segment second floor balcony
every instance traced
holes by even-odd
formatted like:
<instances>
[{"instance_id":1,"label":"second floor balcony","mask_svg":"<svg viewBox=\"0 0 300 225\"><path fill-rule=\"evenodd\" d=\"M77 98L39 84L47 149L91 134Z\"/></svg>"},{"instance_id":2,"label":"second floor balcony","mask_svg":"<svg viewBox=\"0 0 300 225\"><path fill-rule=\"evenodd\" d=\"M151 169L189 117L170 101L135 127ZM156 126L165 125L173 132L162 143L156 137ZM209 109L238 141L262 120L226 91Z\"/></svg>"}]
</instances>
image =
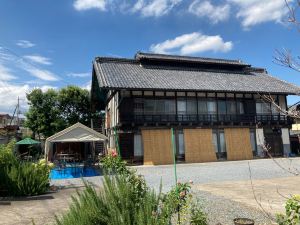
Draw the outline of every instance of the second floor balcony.
<instances>
[{"instance_id":1,"label":"second floor balcony","mask_svg":"<svg viewBox=\"0 0 300 225\"><path fill-rule=\"evenodd\" d=\"M188 124L199 125L228 125L232 124L239 125L249 124L253 125L258 124L277 124L288 125L292 124L292 119L284 115L276 114L278 115L266 114L230 114L226 114L222 115L218 114L160 114L148 114L144 115L134 114L129 114L125 115L121 115L120 120L121 124L132 124L141 125L145 124L150 125L157 124L162 125L167 124L190 125Z\"/></svg>"}]
</instances>

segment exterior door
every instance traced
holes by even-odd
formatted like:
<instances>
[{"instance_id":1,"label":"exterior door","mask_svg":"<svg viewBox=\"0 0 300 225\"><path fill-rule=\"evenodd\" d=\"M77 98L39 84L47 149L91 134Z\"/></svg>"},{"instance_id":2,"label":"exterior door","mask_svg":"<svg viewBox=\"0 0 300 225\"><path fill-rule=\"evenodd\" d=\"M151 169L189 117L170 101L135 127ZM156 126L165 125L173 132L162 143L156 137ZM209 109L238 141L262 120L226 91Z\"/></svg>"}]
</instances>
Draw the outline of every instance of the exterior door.
<instances>
[{"instance_id":1,"label":"exterior door","mask_svg":"<svg viewBox=\"0 0 300 225\"><path fill-rule=\"evenodd\" d=\"M269 148L269 153L273 156L282 156L283 154L283 145L281 133L281 129L277 129L265 128L264 131L265 141L267 145Z\"/></svg>"}]
</instances>

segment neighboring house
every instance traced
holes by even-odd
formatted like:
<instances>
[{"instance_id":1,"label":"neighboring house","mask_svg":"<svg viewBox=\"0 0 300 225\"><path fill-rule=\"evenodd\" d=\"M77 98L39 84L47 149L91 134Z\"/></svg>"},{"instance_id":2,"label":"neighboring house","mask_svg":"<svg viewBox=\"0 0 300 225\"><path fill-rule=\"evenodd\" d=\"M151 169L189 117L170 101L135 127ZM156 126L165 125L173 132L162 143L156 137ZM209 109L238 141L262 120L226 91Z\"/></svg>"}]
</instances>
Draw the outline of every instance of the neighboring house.
<instances>
[{"instance_id":1,"label":"neighboring house","mask_svg":"<svg viewBox=\"0 0 300 225\"><path fill-rule=\"evenodd\" d=\"M4 114L0 114L0 144L7 144L12 138L16 138L18 136L31 134L29 129L28 128L24 128L23 126L25 119L26 118L21 118L17 119L16 117L11 116L8 114L2 113ZM17 125L20 124L20 126Z\"/></svg>"},{"instance_id":2,"label":"neighboring house","mask_svg":"<svg viewBox=\"0 0 300 225\"><path fill-rule=\"evenodd\" d=\"M294 155L300 155L300 118L295 118L294 121L293 125L292 123L292 128L290 131L290 135L291 149L291 153ZM300 104L295 104L289 108L289 111L293 111L296 113L294 114L299 114L300 110Z\"/></svg>"},{"instance_id":3,"label":"neighboring house","mask_svg":"<svg viewBox=\"0 0 300 225\"><path fill-rule=\"evenodd\" d=\"M177 159L187 162L200 162L215 161L219 159L235 160L250 159L257 156L265 156L260 144L265 141L270 146L272 155L277 156L289 155L290 151L289 131L292 121L287 117L277 112L275 107L261 99L261 94L270 94L283 109L287 108L286 96L299 93L300 88L294 85L270 76L265 69L253 67L239 60L230 60L144 53L138 52L133 59L97 57L93 64L93 72L91 94L94 111L105 110L106 121L103 125L109 139L108 148L115 148L117 142L120 146L121 156L125 159L140 159L146 164L168 164L173 162L172 153L171 128L174 129ZM96 125L100 121L93 121Z\"/></svg>"}]
</instances>

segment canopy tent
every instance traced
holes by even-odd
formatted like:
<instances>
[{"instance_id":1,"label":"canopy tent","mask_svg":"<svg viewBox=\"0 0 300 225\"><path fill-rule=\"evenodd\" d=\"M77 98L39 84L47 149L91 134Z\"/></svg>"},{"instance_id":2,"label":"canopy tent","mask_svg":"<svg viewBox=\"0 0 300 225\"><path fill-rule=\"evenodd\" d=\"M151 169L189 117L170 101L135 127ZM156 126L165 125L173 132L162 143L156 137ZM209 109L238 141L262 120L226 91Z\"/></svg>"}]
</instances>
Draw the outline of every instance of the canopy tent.
<instances>
[{"instance_id":1,"label":"canopy tent","mask_svg":"<svg viewBox=\"0 0 300 225\"><path fill-rule=\"evenodd\" d=\"M104 142L108 139L107 138L106 136L80 123L77 123L53 135L46 139L45 146L45 155L46 159L49 159L48 155L52 153L51 144L60 142L62 143L66 143L87 142L95 142L97 141Z\"/></svg>"},{"instance_id":2,"label":"canopy tent","mask_svg":"<svg viewBox=\"0 0 300 225\"><path fill-rule=\"evenodd\" d=\"M31 145L40 144L41 142L34 140L30 138L26 138L16 143L16 145Z\"/></svg>"}]
</instances>

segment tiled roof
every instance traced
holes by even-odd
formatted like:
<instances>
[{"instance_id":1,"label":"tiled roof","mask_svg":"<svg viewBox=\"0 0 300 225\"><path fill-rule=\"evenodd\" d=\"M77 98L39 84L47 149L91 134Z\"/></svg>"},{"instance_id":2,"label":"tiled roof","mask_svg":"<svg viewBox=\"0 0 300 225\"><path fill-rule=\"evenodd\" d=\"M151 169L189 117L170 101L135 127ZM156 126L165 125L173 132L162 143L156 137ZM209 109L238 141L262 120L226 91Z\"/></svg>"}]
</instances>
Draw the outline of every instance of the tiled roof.
<instances>
[{"instance_id":1,"label":"tiled roof","mask_svg":"<svg viewBox=\"0 0 300 225\"><path fill-rule=\"evenodd\" d=\"M225 64L237 65L244 66L249 66L249 64L246 64L244 63L240 60L231 60L225 59L211 58L197 57L183 56L171 55L159 54L145 53L141 52L137 52L135 56L135 59L138 60L146 59L151 60L157 60L172 61L174 60L182 62L198 63Z\"/></svg>"},{"instance_id":2,"label":"tiled roof","mask_svg":"<svg viewBox=\"0 0 300 225\"><path fill-rule=\"evenodd\" d=\"M136 59L109 58L101 57L97 57L94 62L94 67L100 88L117 89L132 89L155 90L209 91L224 92L240 92L263 93L300 94L300 88L294 85L271 76L263 69L255 68L236 60L229 60L217 59L213 62L214 59L174 56L154 54L137 53ZM215 69L210 66L209 69L193 65L193 67L185 66L181 64L175 65L179 61L185 60L188 58L201 65L203 60L207 60L216 65ZM161 61L161 57L169 58L174 64L143 64L141 57L149 57L153 60ZM220 63L239 68L227 69L223 69L218 66ZM242 69L239 65L243 65Z\"/></svg>"}]
</instances>

